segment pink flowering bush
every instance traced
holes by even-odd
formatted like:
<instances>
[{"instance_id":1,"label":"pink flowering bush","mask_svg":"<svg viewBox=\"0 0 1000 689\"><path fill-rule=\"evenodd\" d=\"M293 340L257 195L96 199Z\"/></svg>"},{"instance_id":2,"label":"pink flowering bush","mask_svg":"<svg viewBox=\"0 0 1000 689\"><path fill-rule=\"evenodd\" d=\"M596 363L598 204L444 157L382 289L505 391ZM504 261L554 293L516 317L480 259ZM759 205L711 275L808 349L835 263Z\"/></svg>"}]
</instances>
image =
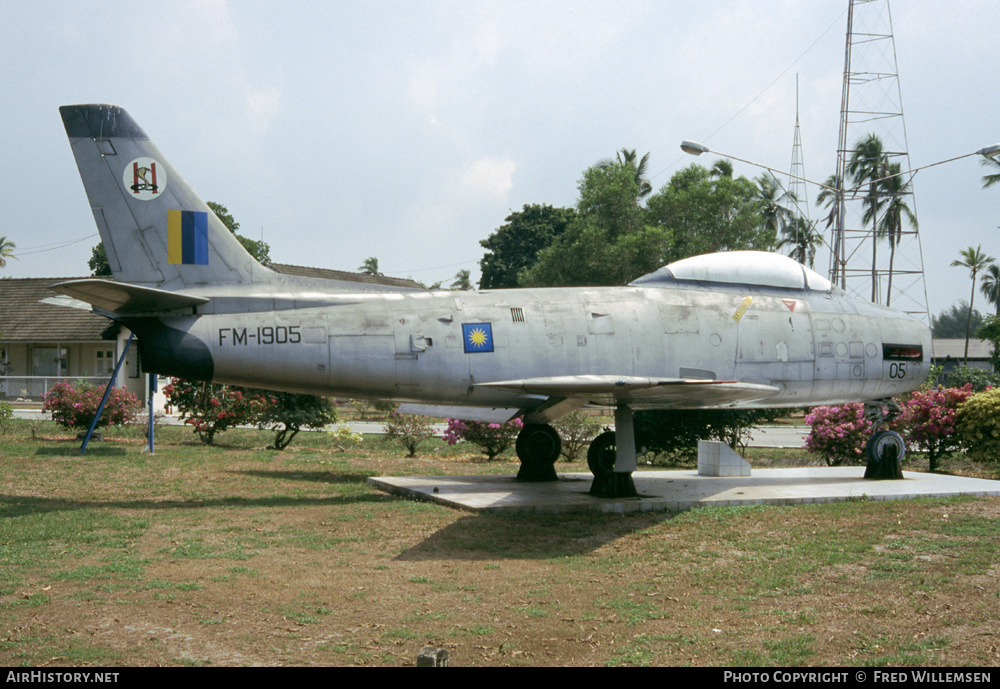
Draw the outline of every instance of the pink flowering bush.
<instances>
[{"instance_id":1,"label":"pink flowering bush","mask_svg":"<svg viewBox=\"0 0 1000 689\"><path fill-rule=\"evenodd\" d=\"M864 405L860 403L850 403L837 406L819 407L813 408L805 418L805 422L812 427L805 444L807 450L822 457L829 466L838 466L844 463L851 464L865 463L865 448L872 432L870 422L864 418Z\"/></svg>"},{"instance_id":2,"label":"pink flowering bush","mask_svg":"<svg viewBox=\"0 0 1000 689\"><path fill-rule=\"evenodd\" d=\"M448 428L444 435L445 441L450 445L454 445L460 442L468 442L479 446L490 461L502 453L514 443L523 426L521 418L516 418L503 424L448 419Z\"/></svg>"},{"instance_id":3,"label":"pink flowering bush","mask_svg":"<svg viewBox=\"0 0 1000 689\"><path fill-rule=\"evenodd\" d=\"M969 383L960 388L938 388L914 392L903 405L903 413L892 423L895 428L906 435L909 440L928 453L930 471L936 471L938 459L951 455L961 447L961 436L956 432L957 426L958 410L969 398L973 393L973 385Z\"/></svg>"},{"instance_id":4,"label":"pink flowering bush","mask_svg":"<svg viewBox=\"0 0 1000 689\"><path fill-rule=\"evenodd\" d=\"M75 385L68 382L61 382L53 386L44 399L43 410L52 413L52 419L66 428L88 429L93 421L105 390L86 383ZM141 408L141 404L135 395L122 388L112 388L97 427L102 428L111 425L119 426L131 423Z\"/></svg>"}]
</instances>

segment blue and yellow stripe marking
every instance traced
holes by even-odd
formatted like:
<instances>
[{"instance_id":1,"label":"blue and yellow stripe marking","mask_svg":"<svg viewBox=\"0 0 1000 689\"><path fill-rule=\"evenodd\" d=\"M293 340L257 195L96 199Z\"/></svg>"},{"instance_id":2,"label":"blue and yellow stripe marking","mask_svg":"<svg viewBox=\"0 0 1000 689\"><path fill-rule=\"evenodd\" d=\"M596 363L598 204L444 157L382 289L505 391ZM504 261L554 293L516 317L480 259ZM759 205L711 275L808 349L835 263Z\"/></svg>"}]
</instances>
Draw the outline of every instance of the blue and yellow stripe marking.
<instances>
[{"instance_id":1,"label":"blue and yellow stripe marking","mask_svg":"<svg viewBox=\"0 0 1000 689\"><path fill-rule=\"evenodd\" d=\"M172 210L168 212L168 263L176 265L208 265L208 218L206 212Z\"/></svg>"},{"instance_id":2,"label":"blue and yellow stripe marking","mask_svg":"<svg viewBox=\"0 0 1000 689\"><path fill-rule=\"evenodd\" d=\"M463 323L462 327L464 346L464 351L467 353L494 352L494 346L491 323Z\"/></svg>"}]
</instances>

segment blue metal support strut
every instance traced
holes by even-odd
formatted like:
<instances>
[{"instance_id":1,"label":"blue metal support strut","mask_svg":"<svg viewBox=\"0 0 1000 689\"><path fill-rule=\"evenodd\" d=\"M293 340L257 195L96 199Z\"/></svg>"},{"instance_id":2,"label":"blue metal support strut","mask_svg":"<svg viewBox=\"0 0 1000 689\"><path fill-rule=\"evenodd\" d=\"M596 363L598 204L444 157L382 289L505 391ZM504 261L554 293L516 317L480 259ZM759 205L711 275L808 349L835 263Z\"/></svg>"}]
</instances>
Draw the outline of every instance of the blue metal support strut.
<instances>
[{"instance_id":1,"label":"blue metal support strut","mask_svg":"<svg viewBox=\"0 0 1000 689\"><path fill-rule=\"evenodd\" d=\"M112 388L117 380L118 374L127 354L130 345L135 335L131 334L117 363L111 378L107 386L94 418L84 439L80 450L80 454L84 453L100 418Z\"/></svg>"}]
</instances>

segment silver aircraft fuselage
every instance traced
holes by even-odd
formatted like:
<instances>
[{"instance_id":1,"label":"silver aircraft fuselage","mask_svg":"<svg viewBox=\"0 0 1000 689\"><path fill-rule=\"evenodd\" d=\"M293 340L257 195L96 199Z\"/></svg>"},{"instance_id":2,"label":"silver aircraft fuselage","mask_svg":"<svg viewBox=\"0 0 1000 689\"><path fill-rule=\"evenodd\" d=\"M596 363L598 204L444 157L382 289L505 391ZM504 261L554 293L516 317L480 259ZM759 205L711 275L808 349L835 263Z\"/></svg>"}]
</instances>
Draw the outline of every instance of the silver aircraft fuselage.
<instances>
[{"instance_id":1,"label":"silver aircraft fuselage","mask_svg":"<svg viewBox=\"0 0 1000 689\"><path fill-rule=\"evenodd\" d=\"M929 372L930 335L926 326L893 310L853 299L839 290L801 290L730 284L681 284L676 282L651 286L499 290L479 292L320 293L213 296L195 315L157 319L169 329L182 334L183 350L201 350L211 362L211 379L227 383L327 395L384 398L413 403L530 410L541 405L550 391L524 386L487 387L493 382L551 379L580 380L585 376L730 381L771 386L777 390L756 400L699 399L617 394L595 389L585 403L603 405L626 403L635 408L709 406L793 407L882 399L914 389ZM204 372L185 370L168 373L206 378Z\"/></svg>"}]
</instances>

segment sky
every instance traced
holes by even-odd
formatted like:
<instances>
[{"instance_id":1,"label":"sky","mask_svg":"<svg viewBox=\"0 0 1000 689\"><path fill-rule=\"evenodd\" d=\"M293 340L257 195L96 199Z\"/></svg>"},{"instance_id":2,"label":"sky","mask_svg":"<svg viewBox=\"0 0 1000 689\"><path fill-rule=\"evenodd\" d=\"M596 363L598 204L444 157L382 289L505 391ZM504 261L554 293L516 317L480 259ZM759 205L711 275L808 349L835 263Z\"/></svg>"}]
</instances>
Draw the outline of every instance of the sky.
<instances>
[{"instance_id":1,"label":"sky","mask_svg":"<svg viewBox=\"0 0 1000 689\"><path fill-rule=\"evenodd\" d=\"M624 148L650 154L650 180L657 189L692 162L710 166L721 154L692 158L679 150L681 139L697 140L718 152L788 172L791 166L798 80L800 129L805 177L824 182L835 170L844 63L848 0L558 1L384 0L341 2L186 0L158 4L100 0L0 0L0 132L0 232L18 246L0 277L84 276L97 232L57 109L68 103L109 103L125 107L202 198L224 204L241 224L241 233L268 242L274 262L354 271L373 255L385 274L448 284L461 269L478 279L483 240L524 204L574 205L584 169ZM908 0L890 5L910 167L921 167L1000 142L1000 46L993 29L1000 24L1000 4L992 0ZM982 190L983 169L975 156L918 171L913 180L931 314L970 296L969 271L949 266L962 248L978 245L1000 259L1000 189ZM762 169L736 161L736 174L757 177ZM817 258L818 272L828 272L827 253Z\"/></svg>"}]
</instances>

